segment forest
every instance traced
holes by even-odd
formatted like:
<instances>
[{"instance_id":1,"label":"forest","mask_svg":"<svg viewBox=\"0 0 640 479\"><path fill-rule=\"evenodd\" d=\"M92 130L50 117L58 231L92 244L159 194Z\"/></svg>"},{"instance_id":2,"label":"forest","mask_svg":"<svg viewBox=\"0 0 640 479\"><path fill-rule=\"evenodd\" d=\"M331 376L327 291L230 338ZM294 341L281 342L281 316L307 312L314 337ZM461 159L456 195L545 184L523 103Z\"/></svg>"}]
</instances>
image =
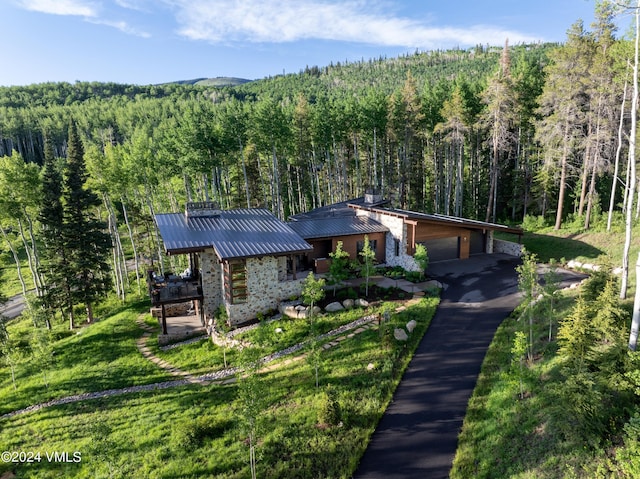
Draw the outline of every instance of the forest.
<instances>
[{"instance_id":1,"label":"forest","mask_svg":"<svg viewBox=\"0 0 640 479\"><path fill-rule=\"evenodd\" d=\"M597 6L596 21L587 29L580 20L568 29L566 43L522 45L421 52L401 56L306 67L296 74L281 75L227 87L176 83L144 86L97 83L49 83L18 87L0 87L0 220L6 249L27 252L30 281L37 290L46 284L38 248L46 143L58 170L64 169L69 149L69 124L76 124L86 170L86 186L100 199L91 210L107 225L112 244L112 282L120 296L127 290L126 250L132 249L136 272L142 259L163 265L165 259L153 219L155 212L181 211L186 201L216 201L224 208L265 206L283 220L292 214L362 195L366 189L376 188L397 207L520 225L527 217L562 228L564 221L580 221L586 230L603 211L620 212L627 202L632 162L628 162L633 42L616 36L614 7L606 2Z\"/></svg>"}]
</instances>

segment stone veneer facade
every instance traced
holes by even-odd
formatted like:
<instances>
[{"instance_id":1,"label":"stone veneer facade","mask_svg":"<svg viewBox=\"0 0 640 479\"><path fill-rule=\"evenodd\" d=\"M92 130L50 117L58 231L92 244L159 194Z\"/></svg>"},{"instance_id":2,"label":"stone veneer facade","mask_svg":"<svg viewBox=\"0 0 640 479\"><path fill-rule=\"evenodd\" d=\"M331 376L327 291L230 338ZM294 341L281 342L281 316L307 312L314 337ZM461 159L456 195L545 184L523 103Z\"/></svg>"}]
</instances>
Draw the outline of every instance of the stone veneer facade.
<instances>
[{"instance_id":1,"label":"stone veneer facade","mask_svg":"<svg viewBox=\"0 0 640 479\"><path fill-rule=\"evenodd\" d=\"M204 300L203 304L205 319L207 321L214 316L221 305L225 307L229 320L229 324L233 326L256 318L257 314L277 309L279 302L300 295L304 279L301 275L297 280L289 280L287 276L287 257L272 257L246 258L247 284L247 302L236 304L231 304L225 300L223 269L213 249L201 253L202 283Z\"/></svg>"},{"instance_id":2,"label":"stone veneer facade","mask_svg":"<svg viewBox=\"0 0 640 479\"><path fill-rule=\"evenodd\" d=\"M407 254L407 227L402 218L377 212L358 209L355 213L359 216L366 216L386 226L390 230L386 235L386 240L385 263L389 266L399 266L408 271L420 271L420 268L414 259L412 255ZM399 253L396 257L396 240L400 241L399 248Z\"/></svg>"},{"instance_id":3,"label":"stone veneer facade","mask_svg":"<svg viewBox=\"0 0 640 479\"><path fill-rule=\"evenodd\" d=\"M502 253L518 257L522 256L522 245L517 243L512 242L503 240L493 239L493 252L498 253Z\"/></svg>"}]
</instances>

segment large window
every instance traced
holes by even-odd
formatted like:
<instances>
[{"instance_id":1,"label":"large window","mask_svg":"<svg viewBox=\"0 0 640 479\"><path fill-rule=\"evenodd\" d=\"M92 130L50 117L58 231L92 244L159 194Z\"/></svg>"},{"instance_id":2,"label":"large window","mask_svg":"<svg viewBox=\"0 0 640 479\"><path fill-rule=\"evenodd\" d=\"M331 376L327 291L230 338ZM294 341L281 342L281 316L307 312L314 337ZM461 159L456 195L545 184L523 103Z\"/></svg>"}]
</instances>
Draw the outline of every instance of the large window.
<instances>
[{"instance_id":1,"label":"large window","mask_svg":"<svg viewBox=\"0 0 640 479\"><path fill-rule=\"evenodd\" d=\"M357 241L356 246L356 250L358 257L360 257L360 253L363 251L364 247L364 240L360 240L362 241ZM377 240L369 240L369 245L371 250L375 253L377 252Z\"/></svg>"},{"instance_id":2,"label":"large window","mask_svg":"<svg viewBox=\"0 0 640 479\"><path fill-rule=\"evenodd\" d=\"M246 260L239 260L225 263L225 274L224 278L225 282L225 291L227 303L236 304L246 303L248 295L247 284L247 277Z\"/></svg>"}]
</instances>

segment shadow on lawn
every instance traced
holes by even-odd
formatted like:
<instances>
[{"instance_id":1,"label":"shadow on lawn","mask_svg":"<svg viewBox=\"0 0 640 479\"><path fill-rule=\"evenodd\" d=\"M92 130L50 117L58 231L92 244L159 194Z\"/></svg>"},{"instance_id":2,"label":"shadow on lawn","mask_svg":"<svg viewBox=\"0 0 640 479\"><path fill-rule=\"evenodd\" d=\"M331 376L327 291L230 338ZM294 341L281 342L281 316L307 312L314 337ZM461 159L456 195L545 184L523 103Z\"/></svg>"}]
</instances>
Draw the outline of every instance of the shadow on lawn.
<instances>
[{"instance_id":1,"label":"shadow on lawn","mask_svg":"<svg viewBox=\"0 0 640 479\"><path fill-rule=\"evenodd\" d=\"M604 251L580 240L527 232L524 235L522 241L527 250L535 254L540 262L547 262L551 259L559 260L563 258L567 260L582 257L594 260L605 253Z\"/></svg>"}]
</instances>

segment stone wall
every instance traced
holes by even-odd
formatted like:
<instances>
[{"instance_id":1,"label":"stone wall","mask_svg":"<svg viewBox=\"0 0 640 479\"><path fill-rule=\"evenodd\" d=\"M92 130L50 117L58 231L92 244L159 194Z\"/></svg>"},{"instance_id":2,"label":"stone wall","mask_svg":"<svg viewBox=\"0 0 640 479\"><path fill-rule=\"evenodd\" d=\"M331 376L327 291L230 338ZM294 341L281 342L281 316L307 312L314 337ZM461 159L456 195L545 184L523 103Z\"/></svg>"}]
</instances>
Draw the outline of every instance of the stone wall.
<instances>
[{"instance_id":1,"label":"stone wall","mask_svg":"<svg viewBox=\"0 0 640 479\"><path fill-rule=\"evenodd\" d=\"M486 254L490 254L494 252L494 231L492 230L488 230L487 232L486 247Z\"/></svg>"},{"instance_id":2,"label":"stone wall","mask_svg":"<svg viewBox=\"0 0 640 479\"><path fill-rule=\"evenodd\" d=\"M384 214L377 212L358 209L355 213L359 216L366 216L384 225L390 230L386 235L385 248L386 246L385 257L385 264L389 266L399 266L408 271L419 271L420 268L411 255L407 255L407 227L402 218ZM399 240L399 255L396 257L396 240Z\"/></svg>"},{"instance_id":3,"label":"stone wall","mask_svg":"<svg viewBox=\"0 0 640 479\"><path fill-rule=\"evenodd\" d=\"M209 249L200 254L200 264L202 277L203 299L203 309L205 318L212 318L223 302L222 267L213 249Z\"/></svg>"},{"instance_id":4,"label":"stone wall","mask_svg":"<svg viewBox=\"0 0 640 479\"><path fill-rule=\"evenodd\" d=\"M262 258L248 258L246 262L247 272L247 285L248 295L246 303L236 304L226 304L230 325L236 325L256 318L257 314L272 310L276 310L279 302L301 293L303 277L296 280L284 281L279 280L282 262L278 257L264 257Z\"/></svg>"},{"instance_id":5,"label":"stone wall","mask_svg":"<svg viewBox=\"0 0 640 479\"><path fill-rule=\"evenodd\" d=\"M513 256L520 257L522 254L522 246L524 245L503 240L493 239L493 253L500 253L507 254Z\"/></svg>"}]
</instances>

